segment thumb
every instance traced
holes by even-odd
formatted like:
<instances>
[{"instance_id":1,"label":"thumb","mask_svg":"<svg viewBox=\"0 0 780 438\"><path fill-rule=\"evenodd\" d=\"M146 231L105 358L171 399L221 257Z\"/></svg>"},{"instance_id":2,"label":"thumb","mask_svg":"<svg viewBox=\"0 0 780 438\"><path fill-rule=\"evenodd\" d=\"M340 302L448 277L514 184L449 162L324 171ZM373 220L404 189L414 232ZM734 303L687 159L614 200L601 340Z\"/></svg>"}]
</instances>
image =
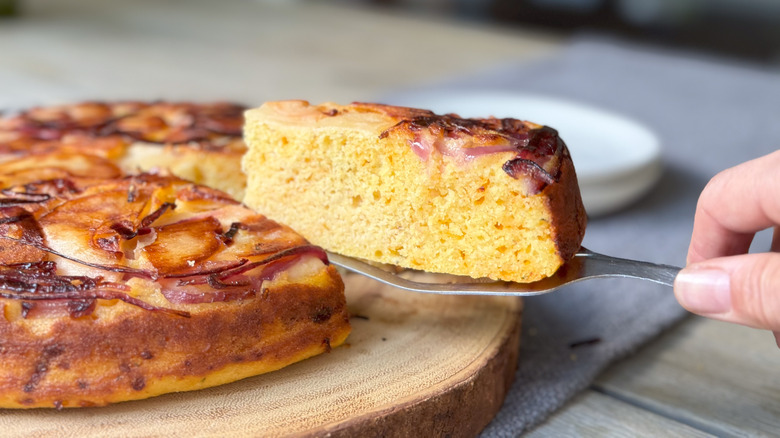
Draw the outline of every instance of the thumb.
<instances>
[{"instance_id":1,"label":"thumb","mask_svg":"<svg viewBox=\"0 0 780 438\"><path fill-rule=\"evenodd\" d=\"M675 280L674 289L676 297L682 306L691 312L719 320L780 332L780 253L760 253L717 258L689 265L680 272Z\"/></svg>"}]
</instances>

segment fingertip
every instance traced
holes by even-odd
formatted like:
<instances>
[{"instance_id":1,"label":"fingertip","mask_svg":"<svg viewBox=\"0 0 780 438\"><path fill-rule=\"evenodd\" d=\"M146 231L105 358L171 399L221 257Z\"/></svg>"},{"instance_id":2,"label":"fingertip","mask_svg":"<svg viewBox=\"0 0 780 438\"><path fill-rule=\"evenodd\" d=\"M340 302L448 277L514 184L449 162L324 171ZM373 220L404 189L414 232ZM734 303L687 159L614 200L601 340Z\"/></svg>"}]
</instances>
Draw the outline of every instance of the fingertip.
<instances>
[{"instance_id":1,"label":"fingertip","mask_svg":"<svg viewBox=\"0 0 780 438\"><path fill-rule=\"evenodd\" d=\"M674 291L678 301L687 311L705 316L711 316L727 314L731 311L732 305L731 298L730 277L729 273L721 269L696 265L692 265L680 271L675 280Z\"/></svg>"},{"instance_id":2,"label":"fingertip","mask_svg":"<svg viewBox=\"0 0 780 438\"><path fill-rule=\"evenodd\" d=\"M760 253L717 258L689 265L680 272L675 280L674 288L676 298L682 306L693 313L719 320L780 332L780 253Z\"/></svg>"}]
</instances>

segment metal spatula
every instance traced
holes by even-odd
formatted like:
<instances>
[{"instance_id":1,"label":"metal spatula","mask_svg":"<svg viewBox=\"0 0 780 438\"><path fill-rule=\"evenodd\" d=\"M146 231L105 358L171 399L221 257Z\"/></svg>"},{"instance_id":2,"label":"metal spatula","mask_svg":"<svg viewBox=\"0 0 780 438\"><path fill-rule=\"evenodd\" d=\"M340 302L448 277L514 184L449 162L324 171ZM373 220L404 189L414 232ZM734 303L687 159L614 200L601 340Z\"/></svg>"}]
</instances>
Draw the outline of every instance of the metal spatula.
<instances>
[{"instance_id":1,"label":"metal spatula","mask_svg":"<svg viewBox=\"0 0 780 438\"><path fill-rule=\"evenodd\" d=\"M519 283L475 280L459 278L458 282L424 282L411 280L402 276L356 259L328 252L328 256L331 263L353 272L366 276L391 286L410 291L427 293L465 295L475 294L517 296L531 296L551 292L569 284L593 278L616 277L624 277L645 280L672 286L675 278L681 268L672 266L612 257L596 253L581 247L574 257L563 265L553 276L531 283Z\"/></svg>"}]
</instances>

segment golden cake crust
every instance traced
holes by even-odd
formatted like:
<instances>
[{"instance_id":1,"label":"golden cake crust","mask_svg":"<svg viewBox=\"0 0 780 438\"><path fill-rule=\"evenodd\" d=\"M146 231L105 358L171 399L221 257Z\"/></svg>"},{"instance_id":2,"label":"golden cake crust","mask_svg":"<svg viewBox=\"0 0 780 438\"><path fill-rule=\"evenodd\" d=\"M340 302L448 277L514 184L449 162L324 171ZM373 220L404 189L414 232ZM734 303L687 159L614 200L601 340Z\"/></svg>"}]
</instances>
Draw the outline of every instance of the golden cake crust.
<instances>
[{"instance_id":1,"label":"golden cake crust","mask_svg":"<svg viewBox=\"0 0 780 438\"><path fill-rule=\"evenodd\" d=\"M3 366L0 375L0 407L10 408L98 406L123 401L141 399L165 393L206 388L274 370L341 345L349 331L343 296L336 292L343 287L339 276L331 266L311 284L282 284L266 289L260 297L236 302L216 303L189 313L188 317L146 310L121 302L113 304L109 321L93 320L88 317L74 318L63 316L57 318L45 335L39 335L24 325L0 317L0 339L4 339L2 353ZM193 306L176 306L187 310Z\"/></svg>"},{"instance_id":2,"label":"golden cake crust","mask_svg":"<svg viewBox=\"0 0 780 438\"><path fill-rule=\"evenodd\" d=\"M43 134L25 131L24 124L6 117L0 129L0 201L0 408L14 408L95 406L208 387L271 371L341 345L350 331L342 281L321 250L290 229L243 206L226 193L171 176L155 174L126 175L121 162L132 147L123 133L94 132L95 126L105 126L90 111L105 115L104 104L64 111L77 121L64 121L62 108L37 114L37 128L50 119L65 127L47 139ZM201 151L224 153L206 138L203 144L158 143L148 146L195 160ZM150 107L132 104L131 109Z\"/></svg>"},{"instance_id":3,"label":"golden cake crust","mask_svg":"<svg viewBox=\"0 0 780 438\"><path fill-rule=\"evenodd\" d=\"M525 282L534 281L550 275L577 251L584 235L586 218L570 153L554 129L517 119L465 119L453 114L438 115L426 110L365 103L311 105L304 101L269 102L246 113L245 137L250 147L242 163L249 180L245 203L291 225L315 244L346 255L423 270ZM297 192L302 206L296 209L274 208L272 204ZM278 187L275 200L261 198L273 187Z\"/></svg>"}]
</instances>

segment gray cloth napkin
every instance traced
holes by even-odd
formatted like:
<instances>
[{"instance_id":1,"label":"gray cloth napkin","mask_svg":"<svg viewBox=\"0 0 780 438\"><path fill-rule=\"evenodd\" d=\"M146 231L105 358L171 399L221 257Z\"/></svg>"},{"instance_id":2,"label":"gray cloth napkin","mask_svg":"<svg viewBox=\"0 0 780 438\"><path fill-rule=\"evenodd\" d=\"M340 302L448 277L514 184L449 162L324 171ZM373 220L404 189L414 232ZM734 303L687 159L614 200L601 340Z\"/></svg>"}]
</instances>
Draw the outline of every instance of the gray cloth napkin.
<instances>
[{"instance_id":1,"label":"gray cloth napkin","mask_svg":"<svg viewBox=\"0 0 780 438\"><path fill-rule=\"evenodd\" d=\"M659 184L644 198L620 212L590 221L583 246L600 253L680 266L684 265L697 198L707 181L719 171L780 148L780 76L753 66L731 64L682 52L662 51L591 36L575 38L560 54L534 63L508 63L472 76L388 96L389 103L422 90L516 92L544 95L586 103L633 118L656 132L661 138L665 171ZM635 280L591 280L548 295L526 299L519 364L514 385L501 411L483 433L485 437L515 436L534 427L594 380L609 364L633 352L686 315L669 288Z\"/></svg>"}]
</instances>

